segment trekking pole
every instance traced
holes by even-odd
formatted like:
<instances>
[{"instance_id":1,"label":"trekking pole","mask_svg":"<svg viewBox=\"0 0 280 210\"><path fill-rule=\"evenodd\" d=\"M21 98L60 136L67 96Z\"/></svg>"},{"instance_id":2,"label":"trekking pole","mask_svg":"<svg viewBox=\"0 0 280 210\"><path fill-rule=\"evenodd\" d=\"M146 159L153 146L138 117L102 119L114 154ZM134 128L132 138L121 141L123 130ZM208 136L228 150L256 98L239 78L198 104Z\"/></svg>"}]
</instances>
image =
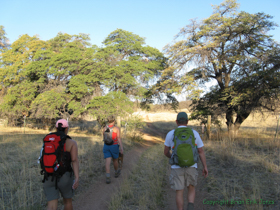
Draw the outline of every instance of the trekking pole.
<instances>
[{"instance_id":1,"label":"trekking pole","mask_svg":"<svg viewBox=\"0 0 280 210\"><path fill-rule=\"evenodd\" d=\"M276 141L276 137L277 137L279 122L280 116L279 114L277 124L276 131L274 139L274 143Z\"/></svg>"}]
</instances>

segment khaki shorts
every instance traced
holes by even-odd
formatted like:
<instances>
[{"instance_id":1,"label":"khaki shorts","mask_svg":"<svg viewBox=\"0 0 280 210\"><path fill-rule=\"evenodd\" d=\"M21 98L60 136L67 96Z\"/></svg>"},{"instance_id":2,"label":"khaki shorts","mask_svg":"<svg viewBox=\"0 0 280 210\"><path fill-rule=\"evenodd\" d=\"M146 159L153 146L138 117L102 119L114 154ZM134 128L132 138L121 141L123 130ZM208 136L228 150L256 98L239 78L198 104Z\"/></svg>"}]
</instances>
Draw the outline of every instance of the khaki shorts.
<instances>
[{"instance_id":1,"label":"khaki shorts","mask_svg":"<svg viewBox=\"0 0 280 210\"><path fill-rule=\"evenodd\" d=\"M198 173L196 168L192 167L187 167L189 168L181 168L171 169L171 173L169 179L171 188L175 190L181 190L185 188L186 185L187 187L190 185L195 186L197 185L197 181Z\"/></svg>"},{"instance_id":2,"label":"khaki shorts","mask_svg":"<svg viewBox=\"0 0 280 210\"><path fill-rule=\"evenodd\" d=\"M72 172L66 172L59 180L57 184L57 190L55 184L56 182L54 177L54 181L50 181L52 180L52 176L47 177L49 178L43 183L44 194L45 193L47 201L49 201L59 199L59 192L60 192L63 198L72 198L74 195L74 191L72 188L73 183L74 179L74 174L73 176Z\"/></svg>"}]
</instances>

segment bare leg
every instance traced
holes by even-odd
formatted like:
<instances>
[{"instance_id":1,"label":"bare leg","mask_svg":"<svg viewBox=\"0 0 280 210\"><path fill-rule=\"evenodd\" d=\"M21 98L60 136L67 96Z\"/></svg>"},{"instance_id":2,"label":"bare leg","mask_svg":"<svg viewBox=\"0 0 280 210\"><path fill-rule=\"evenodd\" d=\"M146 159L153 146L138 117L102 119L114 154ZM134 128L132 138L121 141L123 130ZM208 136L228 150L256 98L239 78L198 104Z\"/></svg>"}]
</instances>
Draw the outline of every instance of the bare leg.
<instances>
[{"instance_id":1,"label":"bare leg","mask_svg":"<svg viewBox=\"0 0 280 210\"><path fill-rule=\"evenodd\" d=\"M110 173L110 167L111 159L113 158L110 157L108 158L106 158L105 161L105 167L106 173Z\"/></svg>"},{"instance_id":2,"label":"bare leg","mask_svg":"<svg viewBox=\"0 0 280 210\"><path fill-rule=\"evenodd\" d=\"M179 210L183 210L184 198L183 200L184 189L182 190L176 190L176 199L177 209Z\"/></svg>"},{"instance_id":3,"label":"bare leg","mask_svg":"<svg viewBox=\"0 0 280 210\"><path fill-rule=\"evenodd\" d=\"M188 195L187 196L189 204L190 203L194 203L195 197L195 187L193 185L189 185L188 188Z\"/></svg>"},{"instance_id":4,"label":"bare leg","mask_svg":"<svg viewBox=\"0 0 280 210\"><path fill-rule=\"evenodd\" d=\"M67 198L63 198L64 206L64 210L73 210L72 202L72 198L68 198L67 200Z\"/></svg>"},{"instance_id":5,"label":"bare leg","mask_svg":"<svg viewBox=\"0 0 280 210\"><path fill-rule=\"evenodd\" d=\"M55 200L48 201L47 206L47 210L57 210L58 204L58 200L57 199Z\"/></svg>"},{"instance_id":6,"label":"bare leg","mask_svg":"<svg viewBox=\"0 0 280 210\"><path fill-rule=\"evenodd\" d=\"M113 159L113 163L115 171L118 170L118 159Z\"/></svg>"}]
</instances>

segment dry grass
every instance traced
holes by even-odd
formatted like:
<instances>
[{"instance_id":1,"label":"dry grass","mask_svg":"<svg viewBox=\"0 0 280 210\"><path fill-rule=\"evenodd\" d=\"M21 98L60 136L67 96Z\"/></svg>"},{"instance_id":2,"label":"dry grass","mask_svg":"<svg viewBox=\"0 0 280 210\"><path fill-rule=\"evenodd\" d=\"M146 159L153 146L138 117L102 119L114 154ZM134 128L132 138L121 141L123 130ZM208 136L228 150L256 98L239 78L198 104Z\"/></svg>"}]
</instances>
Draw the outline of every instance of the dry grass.
<instances>
[{"instance_id":1,"label":"dry grass","mask_svg":"<svg viewBox=\"0 0 280 210\"><path fill-rule=\"evenodd\" d=\"M41 183L43 176L40 175L40 167L37 161L42 144L42 139L48 132L44 130L36 130L28 128L25 128L25 135L24 132L24 128L19 128L1 127L0 138L0 194L0 209L8 210L9 209L44 209L46 205L46 202ZM90 122L86 122L79 124L70 123L70 130L69 135L77 142L78 146L80 169L80 185L76 192L75 199L102 175L104 175L105 167L102 148L103 148L103 142L101 137L92 133L97 133L99 132L92 130L94 123ZM129 150L132 145L130 140L128 144L124 136L123 140L126 150ZM62 206L62 198L59 201L59 206Z\"/></svg>"},{"instance_id":2,"label":"dry grass","mask_svg":"<svg viewBox=\"0 0 280 210\"><path fill-rule=\"evenodd\" d=\"M217 172L218 173L230 175L223 179L227 182L231 181L231 185L223 186L223 194L236 200L256 200L258 204L251 204L240 206L239 209L280 209L280 178L279 180L280 170L279 164L280 160L279 149L280 147L279 138L275 138L275 133L277 122L274 115L262 116L256 113L255 116L251 116L244 124L235 138L231 138L223 137L221 142L207 142L206 147L208 147L210 151L221 146L221 150L219 150L213 158L222 165ZM269 201L274 205L259 203L260 200ZM216 177L221 180L220 176L213 175ZM238 170L237 175L233 170Z\"/></svg>"},{"instance_id":3,"label":"dry grass","mask_svg":"<svg viewBox=\"0 0 280 210\"><path fill-rule=\"evenodd\" d=\"M277 118L272 114L267 115L253 114L243 124L237 136L228 137L224 126L220 129L213 127L212 141L204 139L205 149L209 172L209 177L202 180L203 191L207 192L205 199L214 201L225 200L243 201L262 200L274 201L275 205L261 204L236 204L206 206L207 209L280 209L280 141L278 137L274 140ZM37 160L42 143L42 139L47 132L43 130L33 130L25 127L25 135L23 128L14 128L2 127L0 134L0 209L43 209L46 203L41 184L42 177L39 173L40 169ZM110 209L161 209L163 202L162 190L164 179L167 159L163 155L162 144L151 148L144 154L129 178L125 180L117 197L113 197L110 205ZM72 123L69 135L77 141L79 147L80 173L81 179L77 194L78 195L92 183L104 173L104 163L102 149L102 144L98 127L92 120L86 122ZM176 127L175 121L176 117L176 112L150 113L136 113L142 116L145 121L153 124L163 136L170 130ZM200 131L199 123L191 121L189 123L195 130Z\"/></svg>"},{"instance_id":4,"label":"dry grass","mask_svg":"<svg viewBox=\"0 0 280 210\"><path fill-rule=\"evenodd\" d=\"M209 207L208 209L280 209L280 165L279 167L280 159L279 151L280 145L279 140L274 141L274 132L269 132L264 128L262 129L254 129L254 132L246 130L241 130L238 135L233 138L229 138L224 132L221 136L221 133L218 140L214 135L211 141L207 140L204 141L209 173L209 177L204 182L204 190L208 192L207 200L218 201L225 199L229 201L234 200L236 204L231 204L220 206ZM259 204L260 199L275 204ZM246 201L252 201L256 200L257 204L246 204Z\"/></svg>"},{"instance_id":5,"label":"dry grass","mask_svg":"<svg viewBox=\"0 0 280 210\"><path fill-rule=\"evenodd\" d=\"M1 209L32 209L30 208L38 209L42 208L46 203L44 194L42 190L42 186L41 182L43 177L40 174L40 167L37 161L42 144L42 140L45 134L38 134L35 133L31 134L20 134L8 135L4 134L0 135L0 165L1 187L0 192L1 198L0 203ZM77 141L79 150L80 172L80 184L82 189L89 184L94 177L98 177L102 173L103 161L102 145L99 138L91 137L72 136L73 139Z\"/></svg>"},{"instance_id":6,"label":"dry grass","mask_svg":"<svg viewBox=\"0 0 280 210\"><path fill-rule=\"evenodd\" d=\"M109 205L109 210L120 210L143 209L141 210L150 209L163 209L164 202L163 201L163 193L162 189L165 183L166 167L169 159L163 157L163 152L162 145L157 145L150 148L142 154L138 163L127 180L125 180L120 189L113 197Z\"/></svg>"},{"instance_id":7,"label":"dry grass","mask_svg":"<svg viewBox=\"0 0 280 210\"><path fill-rule=\"evenodd\" d=\"M275 137L275 132L278 118L273 113L263 115L259 113L255 113L247 118L240 129L238 133L233 136L229 137L226 131L226 126L222 126L222 129L212 126L212 140L206 140L204 136L204 148L207 160L209 172L209 177L206 179L202 179L203 190L206 194L205 199L213 201L229 200L227 205L221 205L217 204L213 206L207 205L205 209L280 209L280 139ZM172 129L176 128L175 120L176 118L176 113L170 112L165 113L142 113L143 119L153 123L161 132L166 133ZM189 125L200 132L201 130L197 122L190 121ZM199 164L199 171L201 171L201 164ZM269 201L266 203L262 202Z\"/></svg>"}]
</instances>

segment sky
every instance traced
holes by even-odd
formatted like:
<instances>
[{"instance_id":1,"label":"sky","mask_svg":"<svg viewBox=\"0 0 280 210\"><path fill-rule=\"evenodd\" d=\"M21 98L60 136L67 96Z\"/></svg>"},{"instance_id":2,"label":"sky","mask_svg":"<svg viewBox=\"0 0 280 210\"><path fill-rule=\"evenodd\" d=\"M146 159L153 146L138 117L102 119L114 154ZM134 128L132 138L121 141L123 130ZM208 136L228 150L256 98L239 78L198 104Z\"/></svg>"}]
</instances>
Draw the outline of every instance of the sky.
<instances>
[{"instance_id":1,"label":"sky","mask_svg":"<svg viewBox=\"0 0 280 210\"><path fill-rule=\"evenodd\" d=\"M48 40L55 37L60 32L67 33L72 35L82 33L89 34L92 44L102 47L102 43L107 36L116 29L122 29L146 38L146 44L157 49L162 50L164 46L173 41L174 37L179 31L183 27L188 24L190 19L203 19L209 17L212 13L212 9L211 5L219 5L223 0L142 0L140 1L134 0L52 0L44 1L32 0L0 0L0 5L1 9L0 16L0 25L3 25L11 44L22 35L27 34L31 36L37 35L42 40ZM273 21L280 25L280 0L239 0L240 6L240 10L252 13L263 12L273 16ZM269 31L276 41L280 42L280 30L278 26L277 30Z\"/></svg>"},{"instance_id":2,"label":"sky","mask_svg":"<svg viewBox=\"0 0 280 210\"><path fill-rule=\"evenodd\" d=\"M146 44L162 51L165 46L174 41L174 36L179 33L180 29L189 24L190 19L196 19L200 20L209 17L213 11L211 5L220 5L224 0L118 0L50 0L46 1L30 0L0 0L0 25L3 25L8 38L11 44L18 39L20 35L27 34L31 36L37 35L42 40L48 40L54 38L59 32L66 33L73 35L81 33L89 34L91 43L100 47L107 36L116 29L122 29L133 33L145 38ZM280 25L280 0L236 0L240 5L239 10L251 13L263 12L272 16L274 22ZM269 32L273 36L276 41L280 42L280 26ZM210 91L210 87L216 84L216 81L211 81L203 88L205 92ZM179 98L179 100L184 100L185 97L183 93Z\"/></svg>"}]
</instances>

